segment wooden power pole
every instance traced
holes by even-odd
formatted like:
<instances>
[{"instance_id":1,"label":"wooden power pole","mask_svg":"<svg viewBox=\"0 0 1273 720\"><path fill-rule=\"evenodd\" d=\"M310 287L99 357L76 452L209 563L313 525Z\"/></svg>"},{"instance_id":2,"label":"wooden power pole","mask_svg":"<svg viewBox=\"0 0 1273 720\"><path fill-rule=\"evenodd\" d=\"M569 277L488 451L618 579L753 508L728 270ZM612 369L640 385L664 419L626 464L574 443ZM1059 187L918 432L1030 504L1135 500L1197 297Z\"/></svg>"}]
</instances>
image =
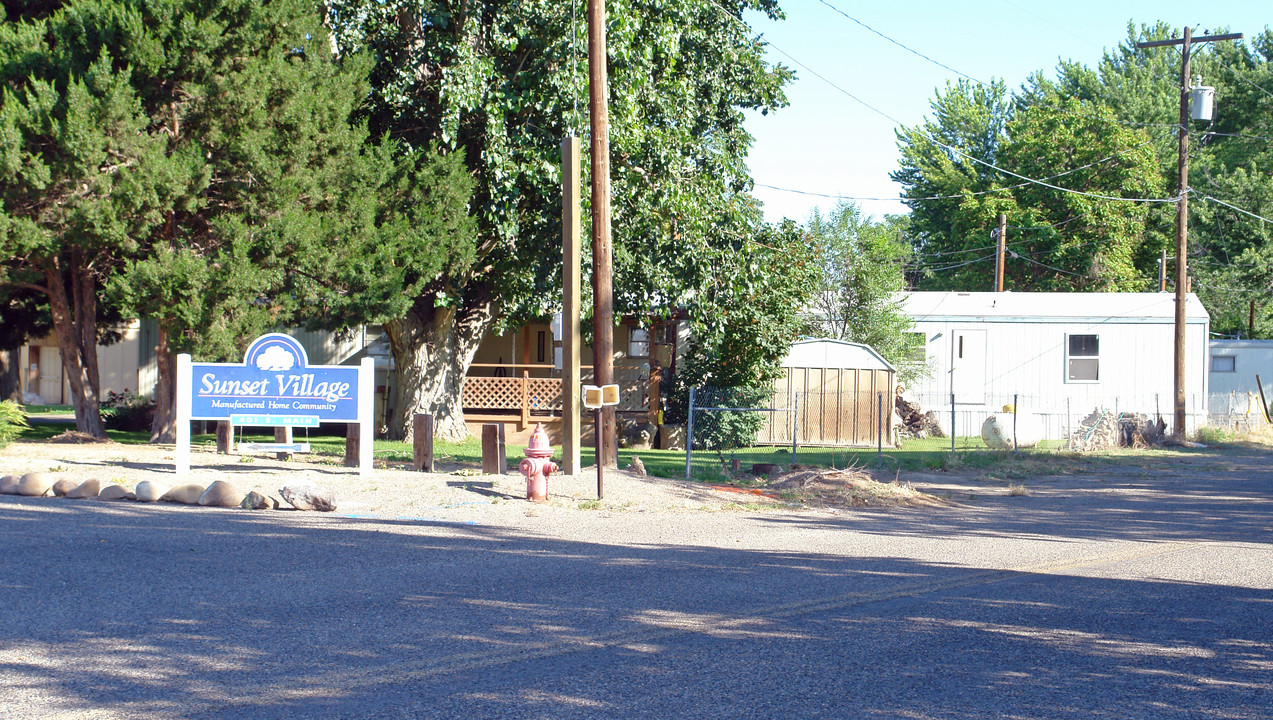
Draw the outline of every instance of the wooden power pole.
<instances>
[{"instance_id":1,"label":"wooden power pole","mask_svg":"<svg viewBox=\"0 0 1273 720\"><path fill-rule=\"evenodd\" d=\"M610 172L608 130L608 94L606 32L606 16L604 0L588 0L588 19L590 96L592 223L594 314L594 383L599 386L613 384L613 336L612 257L610 213ZM598 466L617 467L617 455L614 406L605 407L595 443Z\"/></svg>"},{"instance_id":2,"label":"wooden power pole","mask_svg":"<svg viewBox=\"0 0 1273 720\"><path fill-rule=\"evenodd\" d=\"M562 469L564 474L575 475L581 471L581 409L580 339L581 281L580 200L581 152L579 138L571 136L564 139L561 146L563 203L562 210L563 259L562 366Z\"/></svg>"},{"instance_id":3,"label":"wooden power pole","mask_svg":"<svg viewBox=\"0 0 1273 720\"><path fill-rule=\"evenodd\" d=\"M1175 317L1174 368L1174 421L1173 434L1177 440L1183 440L1186 434L1185 345L1187 282L1188 177L1188 147L1190 80L1190 52L1192 44L1243 38L1241 33L1191 38L1191 28L1186 26L1181 39L1137 43L1138 48L1178 45L1182 46L1178 140L1178 198L1177 205Z\"/></svg>"},{"instance_id":4,"label":"wooden power pole","mask_svg":"<svg viewBox=\"0 0 1273 720\"><path fill-rule=\"evenodd\" d=\"M995 284L995 292L1004 292L1004 271L1006 248L1006 215L1001 212L998 216L997 246L996 255Z\"/></svg>"}]
</instances>

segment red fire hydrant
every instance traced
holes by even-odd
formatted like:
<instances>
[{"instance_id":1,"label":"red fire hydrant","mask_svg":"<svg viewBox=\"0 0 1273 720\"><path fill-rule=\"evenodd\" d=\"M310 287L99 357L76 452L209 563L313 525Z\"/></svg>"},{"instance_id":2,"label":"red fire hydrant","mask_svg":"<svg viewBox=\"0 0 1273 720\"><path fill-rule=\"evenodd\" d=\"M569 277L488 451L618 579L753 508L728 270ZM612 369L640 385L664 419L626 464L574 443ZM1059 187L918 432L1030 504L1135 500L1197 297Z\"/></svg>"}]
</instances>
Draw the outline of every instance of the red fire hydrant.
<instances>
[{"instance_id":1,"label":"red fire hydrant","mask_svg":"<svg viewBox=\"0 0 1273 720\"><path fill-rule=\"evenodd\" d=\"M550 459L553 453L548 436L541 424L537 425L530 438L528 447L523 451L526 456L519 465L519 469L527 479L527 499L532 502L545 502L547 494L547 476L559 470L558 465Z\"/></svg>"}]
</instances>

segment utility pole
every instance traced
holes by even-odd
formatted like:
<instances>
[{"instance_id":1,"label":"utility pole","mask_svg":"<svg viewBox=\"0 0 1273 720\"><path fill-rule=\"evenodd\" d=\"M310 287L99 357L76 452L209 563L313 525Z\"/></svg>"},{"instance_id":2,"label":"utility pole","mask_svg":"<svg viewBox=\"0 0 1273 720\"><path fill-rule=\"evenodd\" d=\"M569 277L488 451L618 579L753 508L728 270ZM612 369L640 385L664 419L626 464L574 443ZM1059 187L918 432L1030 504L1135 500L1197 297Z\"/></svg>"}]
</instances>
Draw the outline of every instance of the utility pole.
<instances>
[{"instance_id":1,"label":"utility pole","mask_svg":"<svg viewBox=\"0 0 1273 720\"><path fill-rule=\"evenodd\" d=\"M995 292L1004 292L1004 271L1006 248L1006 215L1001 212L998 216L997 244L996 259L995 282Z\"/></svg>"},{"instance_id":2,"label":"utility pole","mask_svg":"<svg viewBox=\"0 0 1273 720\"><path fill-rule=\"evenodd\" d=\"M1186 305L1187 292L1188 164L1188 148L1190 77L1190 56L1191 44L1240 39L1244 36L1240 33L1191 38L1191 27L1185 26L1182 39L1137 43L1138 48L1178 45L1182 45L1179 127L1178 185L1176 251L1177 255L1175 298L1174 387L1174 423L1173 434L1177 440L1184 440L1186 433L1185 345Z\"/></svg>"},{"instance_id":3,"label":"utility pole","mask_svg":"<svg viewBox=\"0 0 1273 720\"><path fill-rule=\"evenodd\" d=\"M1167 256L1165 248L1161 250L1161 254L1159 262L1158 292L1165 292L1166 288L1166 266Z\"/></svg>"},{"instance_id":4,"label":"utility pole","mask_svg":"<svg viewBox=\"0 0 1273 720\"><path fill-rule=\"evenodd\" d=\"M610 167L608 133L608 94L606 32L606 16L604 0L589 0L587 13L589 48L588 53L590 92L592 231L594 311L594 384L601 386L613 384L613 335L612 262L610 198ZM599 467L617 467L617 456L614 406L602 409L596 440L596 459Z\"/></svg>"}]
</instances>

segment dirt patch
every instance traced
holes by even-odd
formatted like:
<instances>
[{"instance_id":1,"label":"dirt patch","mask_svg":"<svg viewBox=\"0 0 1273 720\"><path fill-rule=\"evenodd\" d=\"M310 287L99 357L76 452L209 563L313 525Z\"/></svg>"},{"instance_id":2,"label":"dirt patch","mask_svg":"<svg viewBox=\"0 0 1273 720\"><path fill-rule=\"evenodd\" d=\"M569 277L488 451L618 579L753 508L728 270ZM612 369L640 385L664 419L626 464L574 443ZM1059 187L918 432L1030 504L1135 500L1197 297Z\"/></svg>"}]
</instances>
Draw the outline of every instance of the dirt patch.
<instances>
[{"instance_id":1,"label":"dirt patch","mask_svg":"<svg viewBox=\"0 0 1273 720\"><path fill-rule=\"evenodd\" d=\"M850 468L842 470L805 469L787 473L770 482L765 489L782 499L811 507L867 507L880 508L941 506L948 503L936 496L926 493L896 479L889 482L880 482L864 471Z\"/></svg>"},{"instance_id":2,"label":"dirt patch","mask_svg":"<svg viewBox=\"0 0 1273 720\"><path fill-rule=\"evenodd\" d=\"M48 442L60 444L114 444L113 441L107 438L99 438L84 432L73 430L69 430L51 438Z\"/></svg>"}]
</instances>

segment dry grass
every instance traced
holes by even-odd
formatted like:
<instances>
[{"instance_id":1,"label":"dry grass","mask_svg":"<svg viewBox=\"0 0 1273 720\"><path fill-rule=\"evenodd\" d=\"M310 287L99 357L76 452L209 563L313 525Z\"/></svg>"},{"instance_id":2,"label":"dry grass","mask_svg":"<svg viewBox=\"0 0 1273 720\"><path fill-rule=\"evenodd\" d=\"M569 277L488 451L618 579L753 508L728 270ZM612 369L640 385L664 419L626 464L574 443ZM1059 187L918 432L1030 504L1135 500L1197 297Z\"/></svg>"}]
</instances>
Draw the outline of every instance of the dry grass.
<instances>
[{"instance_id":1,"label":"dry grass","mask_svg":"<svg viewBox=\"0 0 1273 720\"><path fill-rule=\"evenodd\" d=\"M809 507L871 507L880 508L930 506L943 505L944 501L932 495L919 491L895 478L888 482L880 482L858 467L841 470L826 470L810 469L794 471L776 478L765 487L767 491L775 493L783 500Z\"/></svg>"}]
</instances>

